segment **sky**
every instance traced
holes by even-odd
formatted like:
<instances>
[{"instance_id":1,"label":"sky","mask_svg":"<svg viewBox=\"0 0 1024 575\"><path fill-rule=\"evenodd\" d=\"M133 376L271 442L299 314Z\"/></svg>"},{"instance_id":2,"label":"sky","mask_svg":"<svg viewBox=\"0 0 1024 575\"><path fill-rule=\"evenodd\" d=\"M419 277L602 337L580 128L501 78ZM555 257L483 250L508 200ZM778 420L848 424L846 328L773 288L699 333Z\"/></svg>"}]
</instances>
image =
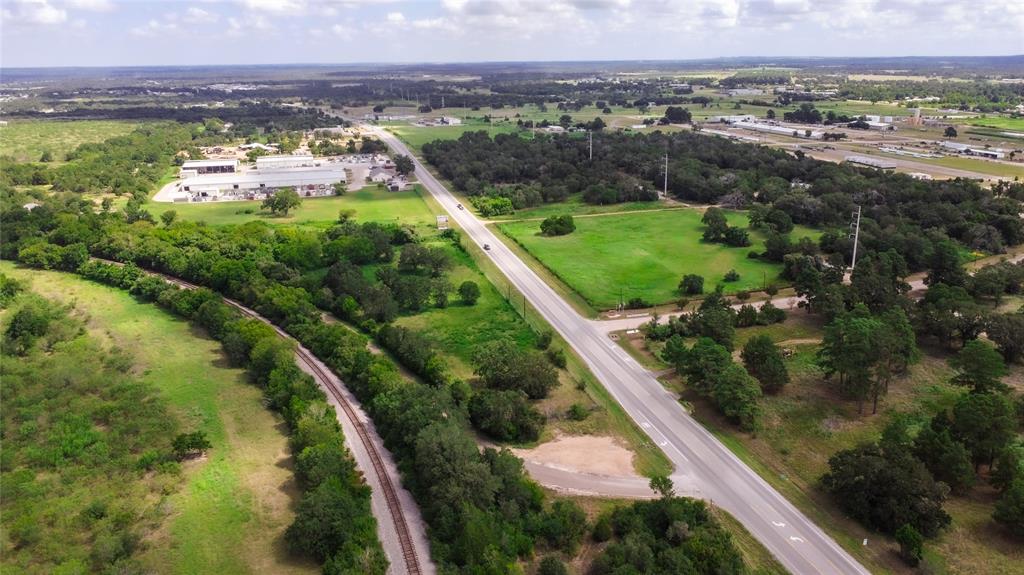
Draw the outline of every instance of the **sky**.
<instances>
[{"instance_id":1,"label":"sky","mask_svg":"<svg viewBox=\"0 0 1024 575\"><path fill-rule=\"evenodd\" d=\"M743 56L971 56L1024 54L1024 0L419 0L0 0L0 67L429 62L613 60L667 60Z\"/></svg>"}]
</instances>

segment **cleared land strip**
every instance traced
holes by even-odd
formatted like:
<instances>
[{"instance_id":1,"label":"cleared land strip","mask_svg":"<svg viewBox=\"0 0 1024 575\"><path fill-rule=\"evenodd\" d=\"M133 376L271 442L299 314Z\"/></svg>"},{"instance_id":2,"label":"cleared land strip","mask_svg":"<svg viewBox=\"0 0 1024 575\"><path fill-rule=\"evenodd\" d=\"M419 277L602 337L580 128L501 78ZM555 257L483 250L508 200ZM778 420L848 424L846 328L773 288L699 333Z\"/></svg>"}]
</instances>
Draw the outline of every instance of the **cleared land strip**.
<instances>
[{"instance_id":1,"label":"cleared land strip","mask_svg":"<svg viewBox=\"0 0 1024 575\"><path fill-rule=\"evenodd\" d=\"M384 445L372 422L340 379L307 349L281 329L252 310L229 298L223 298L224 302L239 310L243 315L263 322L270 326L282 337L295 342L297 363L301 369L311 375L324 390L343 428L346 444L371 488L371 507L378 524L378 535L390 563L388 573L397 575L403 573L416 575L436 573L436 568L430 560L429 542L424 521L411 494L401 486L401 480L394 459ZM196 289L200 286L167 275L147 272L161 277L170 283L186 289ZM103 260L107 263L120 265L119 262Z\"/></svg>"}]
</instances>

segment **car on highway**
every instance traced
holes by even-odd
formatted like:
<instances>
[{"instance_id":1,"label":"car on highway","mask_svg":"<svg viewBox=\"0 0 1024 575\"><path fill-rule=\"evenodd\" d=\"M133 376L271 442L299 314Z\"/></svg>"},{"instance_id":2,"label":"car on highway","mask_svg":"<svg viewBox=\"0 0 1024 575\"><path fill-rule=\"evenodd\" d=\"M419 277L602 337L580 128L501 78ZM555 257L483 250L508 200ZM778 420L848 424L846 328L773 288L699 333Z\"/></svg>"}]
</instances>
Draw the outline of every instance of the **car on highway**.
<instances>
[{"instance_id":1,"label":"car on highway","mask_svg":"<svg viewBox=\"0 0 1024 575\"><path fill-rule=\"evenodd\" d=\"M483 249L486 251L489 251L490 249L490 245L486 243L483 245Z\"/></svg>"},{"instance_id":2,"label":"car on highway","mask_svg":"<svg viewBox=\"0 0 1024 575\"><path fill-rule=\"evenodd\" d=\"M458 202L457 207L460 210L464 210L463 204L459 203Z\"/></svg>"}]
</instances>

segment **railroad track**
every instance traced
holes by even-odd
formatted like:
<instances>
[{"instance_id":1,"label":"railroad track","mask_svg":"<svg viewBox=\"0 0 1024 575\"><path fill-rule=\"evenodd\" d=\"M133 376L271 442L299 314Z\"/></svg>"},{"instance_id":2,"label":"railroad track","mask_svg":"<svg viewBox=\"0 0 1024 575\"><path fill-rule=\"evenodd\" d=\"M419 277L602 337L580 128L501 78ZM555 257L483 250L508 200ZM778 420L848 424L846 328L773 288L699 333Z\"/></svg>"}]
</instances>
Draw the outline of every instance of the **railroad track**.
<instances>
[{"instance_id":1,"label":"railroad track","mask_svg":"<svg viewBox=\"0 0 1024 575\"><path fill-rule=\"evenodd\" d=\"M400 545L407 573L411 575L421 575L422 571L419 560L397 492L381 457L366 428L351 405L334 382L335 377L321 366L319 362L309 351L300 344L296 348L296 354L342 408L356 430L360 440L370 458L374 471L378 478ZM245 316L262 322L268 325L282 337L294 341L294 338L268 320L238 302L225 297L223 301L236 309ZM197 289L201 287L184 280L156 272L147 272L162 278L167 282L186 289ZM118 262L103 260L107 263L118 264Z\"/></svg>"}]
</instances>

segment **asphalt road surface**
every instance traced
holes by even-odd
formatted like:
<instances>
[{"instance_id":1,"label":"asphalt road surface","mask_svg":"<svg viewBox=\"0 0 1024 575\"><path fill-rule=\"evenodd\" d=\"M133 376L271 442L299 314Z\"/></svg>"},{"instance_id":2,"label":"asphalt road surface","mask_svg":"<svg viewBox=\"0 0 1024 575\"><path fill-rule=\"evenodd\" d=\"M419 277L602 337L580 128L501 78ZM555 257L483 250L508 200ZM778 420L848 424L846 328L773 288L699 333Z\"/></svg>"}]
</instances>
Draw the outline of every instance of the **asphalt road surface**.
<instances>
[{"instance_id":1,"label":"asphalt road surface","mask_svg":"<svg viewBox=\"0 0 1024 575\"><path fill-rule=\"evenodd\" d=\"M673 394L664 389L654 377L589 321L579 315L469 211L457 209L458 200L416 160L416 177L462 228L466 236L479 245L490 244L486 253L519 290L585 361L595 375L631 417L667 455L675 467L674 479L686 485L695 485L704 498L734 515L789 571L799 574L866 574L870 572L740 460L683 410ZM376 127L377 134L397 153L415 157L394 135Z\"/></svg>"}]
</instances>

